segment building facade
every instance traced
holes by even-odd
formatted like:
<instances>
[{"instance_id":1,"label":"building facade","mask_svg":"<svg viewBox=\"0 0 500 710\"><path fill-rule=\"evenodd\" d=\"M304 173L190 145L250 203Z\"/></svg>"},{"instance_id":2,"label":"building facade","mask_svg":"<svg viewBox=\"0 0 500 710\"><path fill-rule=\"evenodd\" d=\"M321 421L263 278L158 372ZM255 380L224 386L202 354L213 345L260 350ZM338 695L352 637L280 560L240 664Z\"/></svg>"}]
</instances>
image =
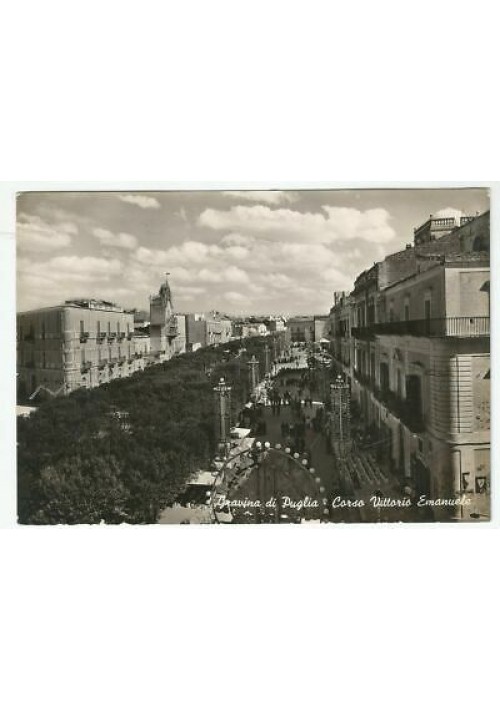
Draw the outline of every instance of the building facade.
<instances>
[{"instance_id":1,"label":"building facade","mask_svg":"<svg viewBox=\"0 0 500 710\"><path fill-rule=\"evenodd\" d=\"M206 332L206 345L209 346L215 345L216 346L230 341L232 336L232 323L230 319L223 315L217 312L211 312L205 316Z\"/></svg>"},{"instance_id":2,"label":"building facade","mask_svg":"<svg viewBox=\"0 0 500 710\"><path fill-rule=\"evenodd\" d=\"M109 302L89 299L77 299L68 301L63 305L17 314L17 325L18 394L23 399L33 398L40 392L52 395L66 394L81 387L91 388L112 380L129 375L145 367L143 352L147 350L147 344L139 348L134 337L134 319L133 314Z\"/></svg>"},{"instance_id":3,"label":"building facade","mask_svg":"<svg viewBox=\"0 0 500 710\"><path fill-rule=\"evenodd\" d=\"M175 340L178 334L177 323L173 310L173 306L171 290L166 276L164 284L160 287L159 293L150 297L150 322L151 356L158 362L162 362L170 359L175 353Z\"/></svg>"},{"instance_id":4,"label":"building facade","mask_svg":"<svg viewBox=\"0 0 500 710\"><path fill-rule=\"evenodd\" d=\"M490 448L489 213L472 218L463 218L460 224L435 225L427 223L415 231L415 244L375 265L357 278L352 293L336 293L328 327L332 353L338 370L345 375L365 426L377 433L375 438L384 446L390 467L419 494L431 499L468 498L468 505L434 508L435 519L482 517L490 514ZM431 233L434 226L442 228L441 232Z\"/></svg>"},{"instance_id":5,"label":"building facade","mask_svg":"<svg viewBox=\"0 0 500 710\"><path fill-rule=\"evenodd\" d=\"M291 342L297 342L314 343L314 318L310 317L296 316L297 317L292 317L287 320L287 328L289 329L290 333Z\"/></svg>"}]
</instances>

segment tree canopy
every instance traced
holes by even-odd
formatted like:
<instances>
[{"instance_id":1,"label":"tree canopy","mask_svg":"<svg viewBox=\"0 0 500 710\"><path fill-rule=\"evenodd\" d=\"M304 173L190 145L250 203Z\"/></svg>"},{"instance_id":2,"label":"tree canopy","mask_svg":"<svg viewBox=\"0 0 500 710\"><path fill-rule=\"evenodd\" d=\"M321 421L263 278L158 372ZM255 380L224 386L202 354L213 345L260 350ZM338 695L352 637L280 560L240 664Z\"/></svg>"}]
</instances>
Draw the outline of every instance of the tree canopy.
<instances>
[{"instance_id":1,"label":"tree canopy","mask_svg":"<svg viewBox=\"0 0 500 710\"><path fill-rule=\"evenodd\" d=\"M129 523L154 523L163 508L173 503L195 469L209 467L216 450L215 431L215 409L213 388L222 376L232 387L233 422L249 394L247 359L255 355L263 365L265 338L249 338L175 357L166 363L152 366L127 378L116 380L91 390L80 389L67 396L44 401L30 417L18 419L18 520L23 524Z\"/></svg>"}]
</instances>

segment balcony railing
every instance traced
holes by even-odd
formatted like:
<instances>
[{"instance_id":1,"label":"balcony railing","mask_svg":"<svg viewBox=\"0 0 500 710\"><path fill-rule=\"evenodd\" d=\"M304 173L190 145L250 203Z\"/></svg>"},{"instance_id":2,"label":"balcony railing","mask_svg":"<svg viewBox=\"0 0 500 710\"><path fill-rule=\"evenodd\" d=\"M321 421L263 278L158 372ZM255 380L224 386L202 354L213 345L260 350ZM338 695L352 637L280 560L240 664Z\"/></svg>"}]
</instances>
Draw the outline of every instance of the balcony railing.
<instances>
[{"instance_id":1,"label":"balcony railing","mask_svg":"<svg viewBox=\"0 0 500 710\"><path fill-rule=\"evenodd\" d=\"M98 343L102 343L105 339L106 338L106 334L102 332L98 332L100 333L97 333L96 339Z\"/></svg>"},{"instance_id":2,"label":"balcony railing","mask_svg":"<svg viewBox=\"0 0 500 710\"><path fill-rule=\"evenodd\" d=\"M110 341L115 339L116 335L116 332L108 332L107 336Z\"/></svg>"},{"instance_id":3,"label":"balcony railing","mask_svg":"<svg viewBox=\"0 0 500 710\"><path fill-rule=\"evenodd\" d=\"M457 337L461 338L478 337L490 337L490 317L481 316L473 317L463 316L458 317L397 321L375 324L361 328L352 328L352 336L359 339L369 339L377 335L408 335L418 337Z\"/></svg>"},{"instance_id":4,"label":"balcony railing","mask_svg":"<svg viewBox=\"0 0 500 710\"><path fill-rule=\"evenodd\" d=\"M416 409L415 404L407 400L403 400L395 393L388 389L382 390L376 387L372 390L374 395L388 410L414 433L418 433L425 430L425 423L422 414Z\"/></svg>"},{"instance_id":5,"label":"balcony railing","mask_svg":"<svg viewBox=\"0 0 500 710\"><path fill-rule=\"evenodd\" d=\"M124 332L120 332L118 333L117 334L117 338L119 341L123 341L125 339L126 335L126 333Z\"/></svg>"},{"instance_id":6,"label":"balcony railing","mask_svg":"<svg viewBox=\"0 0 500 710\"><path fill-rule=\"evenodd\" d=\"M83 373L87 372L91 369L92 365L92 362L90 361L86 361L81 364L81 372Z\"/></svg>"},{"instance_id":7,"label":"balcony railing","mask_svg":"<svg viewBox=\"0 0 500 710\"><path fill-rule=\"evenodd\" d=\"M85 332L81 331L79 335L80 343L86 343L89 337L89 332Z\"/></svg>"},{"instance_id":8,"label":"balcony railing","mask_svg":"<svg viewBox=\"0 0 500 710\"><path fill-rule=\"evenodd\" d=\"M355 369L354 372L356 379L362 384L372 390L375 386L374 379L369 375L361 373L359 370Z\"/></svg>"}]
</instances>

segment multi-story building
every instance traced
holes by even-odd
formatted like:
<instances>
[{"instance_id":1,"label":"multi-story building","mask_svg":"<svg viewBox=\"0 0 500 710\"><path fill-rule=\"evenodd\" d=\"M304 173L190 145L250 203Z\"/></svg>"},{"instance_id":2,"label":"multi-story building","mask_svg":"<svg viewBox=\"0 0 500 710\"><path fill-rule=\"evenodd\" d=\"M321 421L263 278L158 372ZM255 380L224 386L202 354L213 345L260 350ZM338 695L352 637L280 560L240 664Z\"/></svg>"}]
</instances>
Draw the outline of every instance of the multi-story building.
<instances>
[{"instance_id":1,"label":"multi-story building","mask_svg":"<svg viewBox=\"0 0 500 710\"><path fill-rule=\"evenodd\" d=\"M267 329L271 333L281 332L285 331L286 325L285 319L281 317L278 316L266 318L263 322Z\"/></svg>"},{"instance_id":2,"label":"multi-story building","mask_svg":"<svg viewBox=\"0 0 500 710\"><path fill-rule=\"evenodd\" d=\"M166 280L157 295L150 298L150 317L135 310L126 310L108 301L85 298L72 299L59 306L38 309L17 315L18 391L20 399L34 398L39 392L53 395L66 394L82 387L92 388L115 379L128 376L148 365L168 359L177 352L179 346L176 342L179 330L173 311L171 292Z\"/></svg>"},{"instance_id":3,"label":"multi-story building","mask_svg":"<svg viewBox=\"0 0 500 710\"><path fill-rule=\"evenodd\" d=\"M206 345L219 345L230 341L232 334L232 323L230 319L222 314L215 311L205 315L206 331Z\"/></svg>"},{"instance_id":4,"label":"multi-story building","mask_svg":"<svg viewBox=\"0 0 500 710\"><path fill-rule=\"evenodd\" d=\"M328 316L296 316L288 319L287 323L287 327L290 332L290 337L292 342L318 343L325 335L328 325Z\"/></svg>"},{"instance_id":5,"label":"multi-story building","mask_svg":"<svg viewBox=\"0 0 500 710\"><path fill-rule=\"evenodd\" d=\"M186 315L184 314L176 314L175 318L177 329L177 333L176 337L174 341L174 350L176 355L186 353L187 349L187 338Z\"/></svg>"},{"instance_id":6,"label":"multi-story building","mask_svg":"<svg viewBox=\"0 0 500 710\"><path fill-rule=\"evenodd\" d=\"M287 327L290 332L290 337L292 342L299 342L314 343L314 317L304 316L296 316L288 319L287 322Z\"/></svg>"},{"instance_id":7,"label":"multi-story building","mask_svg":"<svg viewBox=\"0 0 500 710\"><path fill-rule=\"evenodd\" d=\"M185 316L186 349L190 351L193 351L203 347L214 345L219 345L230 341L232 336L233 326L232 322L228 317L217 312L217 310L209 313L192 313Z\"/></svg>"},{"instance_id":8,"label":"multi-story building","mask_svg":"<svg viewBox=\"0 0 500 710\"><path fill-rule=\"evenodd\" d=\"M378 433L377 439L388 444L387 455L392 468L420 494L433 499L467 498L470 502L453 510L453 518L467 519L489 515L490 455L489 232L489 213L472 218L463 218L459 224L435 224L432 219L415 231L415 244L375 265L357 277L352 294L336 293L329 326L333 354L338 370L344 373L351 386L352 397L358 403L362 421ZM435 506L433 510L436 518L447 518L451 508Z\"/></svg>"},{"instance_id":9,"label":"multi-story building","mask_svg":"<svg viewBox=\"0 0 500 710\"><path fill-rule=\"evenodd\" d=\"M109 302L90 299L72 299L59 306L44 308L18 314L17 321L18 390L20 398L30 398L41 392L55 395L68 393L80 387L94 387L117 378L126 376L145 366L144 358L136 347L134 336L134 314Z\"/></svg>"},{"instance_id":10,"label":"multi-story building","mask_svg":"<svg viewBox=\"0 0 500 710\"><path fill-rule=\"evenodd\" d=\"M193 351L206 346L206 326L203 314L195 313L186 314L186 346L188 351Z\"/></svg>"}]
</instances>

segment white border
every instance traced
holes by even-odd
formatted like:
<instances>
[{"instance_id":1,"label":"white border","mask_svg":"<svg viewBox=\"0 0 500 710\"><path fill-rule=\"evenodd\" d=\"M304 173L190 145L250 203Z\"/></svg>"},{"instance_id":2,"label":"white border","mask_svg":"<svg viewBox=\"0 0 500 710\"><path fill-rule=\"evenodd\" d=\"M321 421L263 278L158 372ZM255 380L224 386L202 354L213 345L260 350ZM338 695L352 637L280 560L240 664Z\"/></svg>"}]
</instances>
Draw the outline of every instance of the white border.
<instances>
[{"instance_id":1,"label":"white border","mask_svg":"<svg viewBox=\"0 0 500 710\"><path fill-rule=\"evenodd\" d=\"M244 189L313 189L416 188L491 187L491 233L492 237L491 266L494 274L499 267L500 256L498 242L495 236L498 232L497 216L500 197L500 183L429 182L357 183L308 183L230 182L206 183L139 182L32 182L0 183L0 248L0 273L2 293L2 331L5 335L5 360L0 372L0 385L3 405L0 410L0 453L3 464L3 474L0 480L0 527L17 527L15 505L16 496L15 425L15 251L14 245L15 225L15 196L17 192L32 191L85 191L117 191L205 189L218 190L231 188ZM496 369L493 364L491 384L492 411L491 454L492 478L492 519L488 522L459 523L459 527L500 527L500 498L496 475L498 456L498 435L496 411L499 391ZM491 321L494 325L497 309L497 291L494 278L492 280ZM493 325L491 342L493 363L498 344ZM422 524L405 523L405 527L434 527L436 523ZM386 524L388 528L399 524Z\"/></svg>"}]
</instances>

